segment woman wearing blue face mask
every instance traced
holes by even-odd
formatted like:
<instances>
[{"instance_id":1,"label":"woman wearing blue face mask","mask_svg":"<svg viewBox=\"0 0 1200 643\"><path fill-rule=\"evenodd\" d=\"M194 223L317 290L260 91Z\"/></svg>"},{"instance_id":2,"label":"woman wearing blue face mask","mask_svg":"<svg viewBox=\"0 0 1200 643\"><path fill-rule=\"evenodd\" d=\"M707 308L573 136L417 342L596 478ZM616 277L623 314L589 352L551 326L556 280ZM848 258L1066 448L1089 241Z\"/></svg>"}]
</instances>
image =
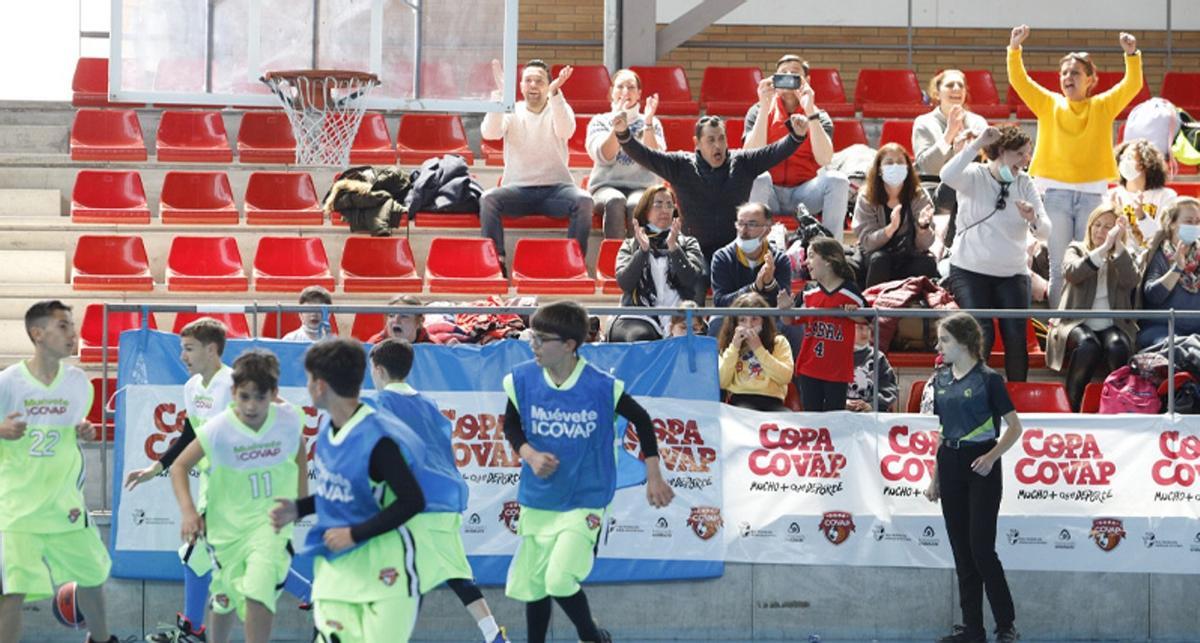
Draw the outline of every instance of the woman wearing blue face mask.
<instances>
[{"instance_id":1,"label":"woman wearing blue face mask","mask_svg":"<svg viewBox=\"0 0 1200 643\"><path fill-rule=\"evenodd\" d=\"M698 239L681 234L682 220L676 208L674 195L670 188L660 183L646 189L634 210L633 237L624 240L616 258L616 279L622 290L621 306L675 308L694 298L703 277L704 259ZM670 314L656 315L621 316L614 319L607 334L610 342L649 341L667 336L670 324Z\"/></svg>"},{"instance_id":2,"label":"woman wearing blue face mask","mask_svg":"<svg viewBox=\"0 0 1200 643\"><path fill-rule=\"evenodd\" d=\"M1026 261L1026 248L1030 235L1044 243L1050 236L1050 222L1031 178L1021 169L1027 164L1031 150L1030 138L1015 126L988 127L980 137L966 146L943 167L940 179L958 192L958 229L951 252L948 286L961 309L1025 309L1031 305L1030 277ZM1026 349L1026 322L1022 319L1000 319L999 324L1005 347L1005 370L1009 381L1025 381L1028 370L1028 355ZM984 355L989 355L994 339L991 319L979 319L983 329ZM984 163L973 162L981 150L989 160Z\"/></svg>"},{"instance_id":3,"label":"woman wearing blue face mask","mask_svg":"<svg viewBox=\"0 0 1200 643\"><path fill-rule=\"evenodd\" d=\"M1163 228L1152 240L1148 249L1146 265L1134 307L1149 310L1200 310L1200 218L1200 201L1192 197L1181 197L1164 212L1160 220ZM1147 320L1141 320L1137 339L1140 349L1164 340L1168 334L1168 320ZM1175 320L1176 335L1200 333L1200 318L1181 316Z\"/></svg>"},{"instance_id":4,"label":"woman wearing blue face mask","mask_svg":"<svg viewBox=\"0 0 1200 643\"><path fill-rule=\"evenodd\" d=\"M929 250L934 241L932 201L921 186L911 158L901 145L889 142L879 150L867 174L865 188L859 192L853 217L853 226L865 267L865 284L867 288L880 283L920 275L938 277L936 262Z\"/></svg>"}]
</instances>

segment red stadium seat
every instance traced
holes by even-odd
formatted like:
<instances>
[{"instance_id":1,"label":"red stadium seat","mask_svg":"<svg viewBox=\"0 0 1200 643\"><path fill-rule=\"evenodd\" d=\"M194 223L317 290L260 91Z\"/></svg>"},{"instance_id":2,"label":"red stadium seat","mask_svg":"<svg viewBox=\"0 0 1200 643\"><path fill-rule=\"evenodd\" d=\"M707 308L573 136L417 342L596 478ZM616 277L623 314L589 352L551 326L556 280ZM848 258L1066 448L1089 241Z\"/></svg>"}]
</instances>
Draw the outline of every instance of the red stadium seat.
<instances>
[{"instance_id":1,"label":"red stadium seat","mask_svg":"<svg viewBox=\"0 0 1200 643\"><path fill-rule=\"evenodd\" d=\"M880 142L880 147L888 143L898 143L907 150L910 155L913 155L912 142L912 132L914 120L886 120L882 123Z\"/></svg>"},{"instance_id":2,"label":"red stadium seat","mask_svg":"<svg viewBox=\"0 0 1200 643\"><path fill-rule=\"evenodd\" d=\"M253 264L254 290L269 292L297 292L309 286L318 285L330 291L334 290L335 284L323 243L319 237L277 237L265 236L259 240Z\"/></svg>"},{"instance_id":3,"label":"red stadium seat","mask_svg":"<svg viewBox=\"0 0 1200 643\"><path fill-rule=\"evenodd\" d=\"M77 175L72 195L71 216L73 223L110 223L149 224L150 214L140 174L134 170L81 170Z\"/></svg>"},{"instance_id":4,"label":"red stadium seat","mask_svg":"<svg viewBox=\"0 0 1200 643\"><path fill-rule=\"evenodd\" d=\"M856 110L855 105L848 101L843 81L837 69L827 68L810 68L809 73L809 83L814 92L814 98L818 107L826 112L832 117L855 117Z\"/></svg>"},{"instance_id":5,"label":"red stadium seat","mask_svg":"<svg viewBox=\"0 0 1200 643\"><path fill-rule=\"evenodd\" d=\"M1164 75L1160 95L1182 109L1186 111L1195 118L1200 116L1200 72L1167 71Z\"/></svg>"},{"instance_id":6,"label":"red stadium seat","mask_svg":"<svg viewBox=\"0 0 1200 643\"><path fill-rule=\"evenodd\" d=\"M110 106L108 100L108 58L93 58L81 57L77 61L72 81L72 105L76 107L105 107Z\"/></svg>"},{"instance_id":7,"label":"red stadium seat","mask_svg":"<svg viewBox=\"0 0 1200 643\"><path fill-rule=\"evenodd\" d=\"M160 199L160 219L163 224L195 224L236 225L239 221L239 215L226 172L192 172L170 171L165 174Z\"/></svg>"},{"instance_id":8,"label":"red stadium seat","mask_svg":"<svg viewBox=\"0 0 1200 643\"><path fill-rule=\"evenodd\" d=\"M1028 72L1031 79L1036 83L1053 92L1060 92L1059 72L1055 70L1034 70ZM1014 108L1017 119L1033 119L1034 115L1010 83L1006 97L1006 101L1010 107Z\"/></svg>"},{"instance_id":9,"label":"red stadium seat","mask_svg":"<svg viewBox=\"0 0 1200 643\"><path fill-rule=\"evenodd\" d=\"M289 120L283 111L251 111L243 113L237 137L238 156L241 163L272 163L293 164L296 159L296 142Z\"/></svg>"},{"instance_id":10,"label":"red stadium seat","mask_svg":"<svg viewBox=\"0 0 1200 643\"><path fill-rule=\"evenodd\" d=\"M1102 93L1110 89L1120 83L1124 76L1124 71L1097 71L1098 82L1091 94L1096 95ZM1118 119L1125 119L1133 108L1139 104L1153 97L1152 96L1147 83L1143 79L1143 83L1139 91L1135 96L1125 107L1118 116Z\"/></svg>"},{"instance_id":11,"label":"red stadium seat","mask_svg":"<svg viewBox=\"0 0 1200 643\"><path fill-rule=\"evenodd\" d=\"M596 276L596 286L603 294L612 295L620 295L624 292L617 283L615 273L616 259L623 240L619 239L604 239L601 244L597 257Z\"/></svg>"},{"instance_id":12,"label":"red stadium seat","mask_svg":"<svg viewBox=\"0 0 1200 643\"><path fill-rule=\"evenodd\" d=\"M75 290L110 290L153 291L153 280L145 247L141 237L122 235L79 235L72 261L72 285Z\"/></svg>"},{"instance_id":13,"label":"red stadium seat","mask_svg":"<svg viewBox=\"0 0 1200 643\"><path fill-rule=\"evenodd\" d=\"M590 168L594 163L588 154L586 148L586 138L588 126L591 119L591 116L575 116L576 127L573 134L568 141L568 166L575 168Z\"/></svg>"},{"instance_id":14,"label":"red stadium seat","mask_svg":"<svg viewBox=\"0 0 1200 643\"><path fill-rule=\"evenodd\" d=\"M365 112L350 150L350 161L352 165L386 165L395 164L397 157L397 153L391 142L391 136L383 114L375 112Z\"/></svg>"},{"instance_id":15,"label":"red stadium seat","mask_svg":"<svg viewBox=\"0 0 1200 643\"><path fill-rule=\"evenodd\" d=\"M80 109L76 114L70 131L70 156L73 161L147 161L147 154L140 124L135 111L131 109L118 110Z\"/></svg>"},{"instance_id":16,"label":"red stadium seat","mask_svg":"<svg viewBox=\"0 0 1200 643\"><path fill-rule=\"evenodd\" d=\"M856 119L835 119L832 140L834 151L840 151L852 145L857 144L869 145L864 128L861 122Z\"/></svg>"},{"instance_id":17,"label":"red stadium seat","mask_svg":"<svg viewBox=\"0 0 1200 643\"><path fill-rule=\"evenodd\" d=\"M214 111L169 111L163 111L157 133L156 148L157 160L161 162L188 162L231 163L233 158L226 131L220 112Z\"/></svg>"},{"instance_id":18,"label":"red stadium seat","mask_svg":"<svg viewBox=\"0 0 1200 643\"><path fill-rule=\"evenodd\" d=\"M429 158L449 154L457 154L463 157L469 165L474 162L474 157L469 147L465 129L460 117L456 114L420 114L410 113L402 115L398 130L397 147L400 164L419 165Z\"/></svg>"},{"instance_id":19,"label":"red stadium seat","mask_svg":"<svg viewBox=\"0 0 1200 643\"><path fill-rule=\"evenodd\" d=\"M920 413L920 404L926 383L925 379L918 379L912 383L906 405L905 412L910 413Z\"/></svg>"},{"instance_id":20,"label":"red stadium seat","mask_svg":"<svg viewBox=\"0 0 1200 643\"><path fill-rule=\"evenodd\" d=\"M351 332L351 336L362 342L367 342L381 331L382 331L386 322L386 316L383 314L358 313L355 314Z\"/></svg>"},{"instance_id":21,"label":"red stadium seat","mask_svg":"<svg viewBox=\"0 0 1200 643\"><path fill-rule=\"evenodd\" d=\"M692 99L692 95L685 71L682 66L633 66L630 68L640 76L643 85L642 94L646 98L657 93L659 97L658 114L673 115L686 115L697 116L699 112L699 104Z\"/></svg>"},{"instance_id":22,"label":"red stadium seat","mask_svg":"<svg viewBox=\"0 0 1200 643\"><path fill-rule=\"evenodd\" d=\"M667 151L695 151L696 147L694 137L696 118L663 117L659 119L662 124Z\"/></svg>"},{"instance_id":23,"label":"red stadium seat","mask_svg":"<svg viewBox=\"0 0 1200 643\"><path fill-rule=\"evenodd\" d=\"M175 319L171 333L179 334L187 324L201 318L211 318L221 322L226 327L226 337L230 339L239 339L248 338L252 335L246 315L242 313L230 313L180 312L175 315Z\"/></svg>"},{"instance_id":24,"label":"red stadium seat","mask_svg":"<svg viewBox=\"0 0 1200 643\"><path fill-rule=\"evenodd\" d=\"M489 294L507 293L508 281L503 275L494 244L490 239L454 237L450 238L435 238L431 241L425 267L425 279L431 293L466 293Z\"/></svg>"},{"instance_id":25,"label":"red stadium seat","mask_svg":"<svg viewBox=\"0 0 1200 643\"><path fill-rule=\"evenodd\" d=\"M758 83L764 78L759 67L728 67L710 66L705 68L700 91L700 103L706 114L741 117L745 115L749 107L758 101L757 90Z\"/></svg>"},{"instance_id":26,"label":"red stadium seat","mask_svg":"<svg viewBox=\"0 0 1200 643\"><path fill-rule=\"evenodd\" d=\"M1200 198L1200 183L1196 182L1169 182L1166 186L1174 190L1180 196L1188 196Z\"/></svg>"},{"instance_id":27,"label":"red stadium seat","mask_svg":"<svg viewBox=\"0 0 1200 643\"><path fill-rule=\"evenodd\" d=\"M1020 413L1070 413L1071 409L1065 388L1061 382L1007 382L1006 386L1016 411Z\"/></svg>"},{"instance_id":28,"label":"red stadium seat","mask_svg":"<svg viewBox=\"0 0 1200 643\"><path fill-rule=\"evenodd\" d=\"M967 106L968 110L981 116L986 119L1007 119L1012 111L1011 105L1001 104L1000 96L992 74L989 70L963 70L967 89Z\"/></svg>"},{"instance_id":29,"label":"red stadium seat","mask_svg":"<svg viewBox=\"0 0 1200 643\"><path fill-rule=\"evenodd\" d=\"M481 147L485 160L486 165L503 167L504 163L503 156L504 144L502 139L496 140L481 139Z\"/></svg>"},{"instance_id":30,"label":"red stadium seat","mask_svg":"<svg viewBox=\"0 0 1200 643\"><path fill-rule=\"evenodd\" d=\"M1029 368L1034 369L1045 368L1045 361L1046 355L1037 339L1035 329L1031 320L1027 320L1026 329L1026 348L1029 358ZM1002 368L1004 360L1004 345L998 324L994 319L993 324L994 341L991 354L988 360L989 367Z\"/></svg>"},{"instance_id":31,"label":"red stadium seat","mask_svg":"<svg viewBox=\"0 0 1200 643\"><path fill-rule=\"evenodd\" d=\"M596 114L611 112L611 78L605 65L575 65L571 76L563 85L563 93L576 114ZM556 78L563 65L553 65L550 78ZM643 91L643 97L649 96Z\"/></svg>"},{"instance_id":32,"label":"red stadium seat","mask_svg":"<svg viewBox=\"0 0 1200 643\"><path fill-rule=\"evenodd\" d=\"M516 292L520 294L595 294L596 282L588 273L584 258L577 243L572 239L536 239L524 238L517 241L514 251L512 275Z\"/></svg>"},{"instance_id":33,"label":"red stadium seat","mask_svg":"<svg viewBox=\"0 0 1200 643\"><path fill-rule=\"evenodd\" d=\"M1094 414L1099 413L1099 408L1103 384L1099 382L1090 382L1085 387L1080 410L1081 413L1089 413Z\"/></svg>"},{"instance_id":34,"label":"red stadium seat","mask_svg":"<svg viewBox=\"0 0 1200 643\"><path fill-rule=\"evenodd\" d=\"M729 149L739 149L743 147L743 136L745 129L745 118L729 118L724 121L726 129L727 139Z\"/></svg>"},{"instance_id":35,"label":"red stadium seat","mask_svg":"<svg viewBox=\"0 0 1200 643\"><path fill-rule=\"evenodd\" d=\"M80 326L80 361L87 363L101 362L103 358L104 325L103 304L89 304L85 309L83 320ZM107 333L108 357L110 362L117 360L120 334L125 330L138 329L141 325L142 317L140 312L109 312ZM147 322L149 328L158 329L154 314L150 313Z\"/></svg>"},{"instance_id":36,"label":"red stadium seat","mask_svg":"<svg viewBox=\"0 0 1200 643\"><path fill-rule=\"evenodd\" d=\"M481 224L478 214L470 213L416 212L412 214L413 225L418 228L439 228L473 230L480 230ZM511 219L504 220L506 227Z\"/></svg>"},{"instance_id":37,"label":"red stadium seat","mask_svg":"<svg viewBox=\"0 0 1200 643\"><path fill-rule=\"evenodd\" d=\"M114 397L117 391L117 381L115 377L107 378L107 383L105 387L105 379L100 377L92 377L90 381L93 392L92 404L86 418L97 430L96 441L101 439L100 429L103 428L105 439L112 441L114 424L113 420L106 418L104 411L106 401L105 396Z\"/></svg>"},{"instance_id":38,"label":"red stadium seat","mask_svg":"<svg viewBox=\"0 0 1200 643\"><path fill-rule=\"evenodd\" d=\"M243 261L235 238L231 236L219 237L176 237L172 242L167 258L166 281L168 291L231 292L244 292L248 290L248 280L244 272Z\"/></svg>"},{"instance_id":39,"label":"red stadium seat","mask_svg":"<svg viewBox=\"0 0 1200 643\"><path fill-rule=\"evenodd\" d=\"M265 338L278 339L300 327L301 321L298 313L292 312L279 313L272 311L268 311L264 315L261 337ZM329 319L331 333L336 336L340 332L336 318L331 312Z\"/></svg>"},{"instance_id":40,"label":"red stadium seat","mask_svg":"<svg viewBox=\"0 0 1200 643\"><path fill-rule=\"evenodd\" d=\"M249 177L244 200L247 223L251 225L323 225L324 215L311 176L306 172L253 172Z\"/></svg>"},{"instance_id":41,"label":"red stadium seat","mask_svg":"<svg viewBox=\"0 0 1200 643\"><path fill-rule=\"evenodd\" d=\"M415 263L408 239L401 237L369 237L351 236L346 239L342 254L341 267L344 292L421 292L423 285L422 280L416 272Z\"/></svg>"},{"instance_id":42,"label":"red stadium seat","mask_svg":"<svg viewBox=\"0 0 1200 643\"><path fill-rule=\"evenodd\" d=\"M923 94L915 72L907 69L861 69L859 74L855 90L854 106L862 110L863 117L886 118L914 118L932 109L924 101Z\"/></svg>"}]
</instances>

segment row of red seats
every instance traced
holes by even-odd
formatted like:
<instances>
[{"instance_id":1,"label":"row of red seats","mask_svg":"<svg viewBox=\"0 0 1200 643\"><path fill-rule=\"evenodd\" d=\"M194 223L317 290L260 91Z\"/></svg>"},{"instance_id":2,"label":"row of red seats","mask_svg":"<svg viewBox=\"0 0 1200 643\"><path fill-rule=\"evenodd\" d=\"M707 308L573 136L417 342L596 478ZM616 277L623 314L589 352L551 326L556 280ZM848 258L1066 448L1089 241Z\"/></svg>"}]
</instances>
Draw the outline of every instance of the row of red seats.
<instances>
[{"instance_id":1,"label":"row of red seats","mask_svg":"<svg viewBox=\"0 0 1200 643\"><path fill-rule=\"evenodd\" d=\"M695 102L684 68L680 66L634 66L643 83L643 95L659 94L659 113L666 115L698 115L702 109L709 114L742 116L747 108L757 100L755 88L764 75L759 67L706 67L701 84L700 100ZM904 69L863 69L859 71L852 103L848 100L840 73L832 68L815 68L810 71L810 80L819 104L833 116L852 116L859 111L866 117L892 118L913 117L928 110L916 71ZM563 88L575 110L582 114L607 112L612 107L609 97L610 79L608 69L601 65L578 65ZM1031 118L1032 114L1010 87L1005 102L1001 102L994 78L989 70L966 70L972 109L986 118L1007 118L1014 110L1019 118ZM74 105L107 105L107 60L80 58L73 83ZM1160 95L1192 113L1200 113L1200 73L1167 71L1164 77ZM1037 82L1055 91L1059 85L1057 70L1030 71ZM1123 71L1100 72L1098 91L1103 91L1120 80ZM1149 89L1144 85L1133 105L1150 97ZM557 74L562 65L555 65L551 73Z\"/></svg>"},{"instance_id":2,"label":"row of red seats","mask_svg":"<svg viewBox=\"0 0 1200 643\"><path fill-rule=\"evenodd\" d=\"M431 156L447 153L461 154L470 164L474 160L462 121L457 115L405 114L400 119L395 147L383 114L365 113L352 145L350 161L355 164L419 164ZM73 160L98 161L146 161L147 152L138 115L131 109L79 109L75 116L70 135L70 155ZM221 112L216 111L190 110L183 111L162 111L156 142L157 160L166 162L232 163L233 157ZM295 162L296 142L288 117L281 111L247 111L242 115L236 143L239 161L243 163L290 164Z\"/></svg>"},{"instance_id":3,"label":"row of red seats","mask_svg":"<svg viewBox=\"0 0 1200 643\"><path fill-rule=\"evenodd\" d=\"M1006 386L1016 411L1020 413L1072 413L1064 385L1059 382L1007 382ZM926 384L926 380L917 380L911 387L905 411L909 413L920 413L920 401ZM1098 394L1100 383L1089 384L1089 389L1095 388L1095 408L1089 408L1086 392L1083 413L1098 413Z\"/></svg>"},{"instance_id":4,"label":"row of red seats","mask_svg":"<svg viewBox=\"0 0 1200 643\"><path fill-rule=\"evenodd\" d=\"M510 281L504 276L492 241L481 238L448 237L432 239L423 277L418 274L412 250L407 238L350 236L345 239L340 269L343 292L421 292L426 286L432 293L491 294L508 292ZM514 249L511 284L519 294L621 294L615 282L615 259L621 240L607 240L602 243L597 264L597 277L592 277L577 243L568 239L519 239ZM246 292L250 287L236 239L228 236L175 237L167 256L165 282L168 292ZM77 290L151 291L155 287L143 238L129 235L80 235L72 259L71 284ZM336 284L322 240L316 237L265 237L259 238L252 266L254 290L262 292L297 292L310 285L320 285L332 291Z\"/></svg>"}]
</instances>

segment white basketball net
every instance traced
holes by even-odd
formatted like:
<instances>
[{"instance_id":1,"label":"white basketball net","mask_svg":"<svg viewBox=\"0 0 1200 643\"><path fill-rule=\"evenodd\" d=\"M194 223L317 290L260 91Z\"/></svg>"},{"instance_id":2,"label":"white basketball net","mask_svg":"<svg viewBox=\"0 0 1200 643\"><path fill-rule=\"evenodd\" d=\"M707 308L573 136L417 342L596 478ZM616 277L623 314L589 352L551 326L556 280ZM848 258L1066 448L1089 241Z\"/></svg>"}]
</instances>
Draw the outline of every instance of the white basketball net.
<instances>
[{"instance_id":1,"label":"white basketball net","mask_svg":"<svg viewBox=\"0 0 1200 643\"><path fill-rule=\"evenodd\" d=\"M364 113L366 100L379 81L374 77L341 77L330 75L314 77L275 73L261 79L280 100L291 124L296 141L296 165L348 167L350 151Z\"/></svg>"}]
</instances>

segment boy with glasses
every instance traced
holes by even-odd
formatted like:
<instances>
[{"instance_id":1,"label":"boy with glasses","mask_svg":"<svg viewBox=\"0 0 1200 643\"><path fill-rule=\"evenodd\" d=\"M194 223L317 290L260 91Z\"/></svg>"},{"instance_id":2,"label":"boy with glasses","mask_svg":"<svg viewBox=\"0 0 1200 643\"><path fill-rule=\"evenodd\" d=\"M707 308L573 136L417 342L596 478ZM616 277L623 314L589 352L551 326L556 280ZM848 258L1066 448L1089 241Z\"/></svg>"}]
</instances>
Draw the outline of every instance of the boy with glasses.
<instances>
[{"instance_id":1,"label":"boy with glasses","mask_svg":"<svg viewBox=\"0 0 1200 643\"><path fill-rule=\"evenodd\" d=\"M674 495L660 472L656 437L648 412L625 392L623 382L593 367L576 353L588 330L588 314L580 304L563 301L542 306L531 319L534 360L519 364L502 382L508 398L504 424L505 436L523 460L518 495L520 513L517 531L522 540L509 568L506 596L525 602L529 643L545 643L554 598L574 624L581 642L611 642L608 632L596 626L580 583L590 573L606 508L613 499L618 484L614 448L616 415L621 415L635 426L646 466L648 503L656 508L669 505Z\"/></svg>"}]
</instances>

